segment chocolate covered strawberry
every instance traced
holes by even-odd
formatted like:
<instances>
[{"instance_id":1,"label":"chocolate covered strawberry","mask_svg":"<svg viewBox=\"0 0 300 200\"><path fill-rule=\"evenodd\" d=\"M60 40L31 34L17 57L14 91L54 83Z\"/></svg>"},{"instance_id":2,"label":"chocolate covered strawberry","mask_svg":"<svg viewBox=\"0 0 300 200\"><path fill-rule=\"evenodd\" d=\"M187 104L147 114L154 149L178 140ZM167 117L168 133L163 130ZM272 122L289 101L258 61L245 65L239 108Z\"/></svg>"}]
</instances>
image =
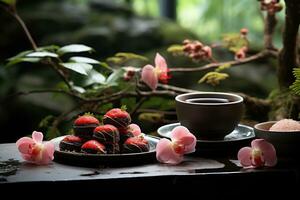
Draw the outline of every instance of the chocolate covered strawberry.
<instances>
[{"instance_id":1,"label":"chocolate covered strawberry","mask_svg":"<svg viewBox=\"0 0 300 200\"><path fill-rule=\"evenodd\" d=\"M141 130L139 126L136 124L131 124L129 125L125 128L120 128L118 129L120 134L120 143L123 144L127 139L131 137L138 136L141 134Z\"/></svg>"},{"instance_id":2,"label":"chocolate covered strawberry","mask_svg":"<svg viewBox=\"0 0 300 200\"><path fill-rule=\"evenodd\" d=\"M95 154L106 154L106 149L104 145L95 140L90 140L86 142L81 146L81 152Z\"/></svg>"},{"instance_id":3,"label":"chocolate covered strawberry","mask_svg":"<svg viewBox=\"0 0 300 200\"><path fill-rule=\"evenodd\" d=\"M122 144L129 138L134 137L134 135L131 130L127 127L125 128L120 128L118 129L120 134L120 144Z\"/></svg>"},{"instance_id":4,"label":"chocolate covered strawberry","mask_svg":"<svg viewBox=\"0 0 300 200\"><path fill-rule=\"evenodd\" d=\"M123 109L115 108L110 110L104 115L103 119L103 123L105 124L109 124L113 125L118 128L126 128L131 122L131 118L128 112L127 112Z\"/></svg>"},{"instance_id":5,"label":"chocolate covered strawberry","mask_svg":"<svg viewBox=\"0 0 300 200\"><path fill-rule=\"evenodd\" d=\"M111 154L119 153L120 151L119 143L120 139L119 131L118 130L115 126L108 124L104 125L101 125L96 127L93 132L93 137L98 141L104 144L105 144L108 153L113 153Z\"/></svg>"},{"instance_id":6,"label":"chocolate covered strawberry","mask_svg":"<svg viewBox=\"0 0 300 200\"><path fill-rule=\"evenodd\" d=\"M73 126L75 135L82 138L87 140L92 139L93 132L94 128L98 126L100 124L97 118L96 118L90 114L85 114L85 115L78 117L75 121Z\"/></svg>"},{"instance_id":7,"label":"chocolate covered strawberry","mask_svg":"<svg viewBox=\"0 0 300 200\"><path fill-rule=\"evenodd\" d=\"M149 151L150 148L149 143L143 136L137 136L129 138L128 138L123 145L123 153L136 153L145 152Z\"/></svg>"},{"instance_id":8,"label":"chocolate covered strawberry","mask_svg":"<svg viewBox=\"0 0 300 200\"><path fill-rule=\"evenodd\" d=\"M82 144L83 144L83 140L80 138L76 136L72 135L69 135L65 137L59 144L60 150L67 151L71 151L80 152Z\"/></svg>"}]
</instances>

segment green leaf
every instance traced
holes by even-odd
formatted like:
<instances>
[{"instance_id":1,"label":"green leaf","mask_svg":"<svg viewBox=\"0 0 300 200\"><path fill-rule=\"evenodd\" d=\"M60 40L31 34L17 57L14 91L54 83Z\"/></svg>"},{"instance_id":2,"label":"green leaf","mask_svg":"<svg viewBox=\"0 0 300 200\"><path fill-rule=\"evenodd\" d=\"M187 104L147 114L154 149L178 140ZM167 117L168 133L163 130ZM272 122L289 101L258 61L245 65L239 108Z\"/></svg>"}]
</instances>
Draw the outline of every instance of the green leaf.
<instances>
[{"instance_id":1,"label":"green leaf","mask_svg":"<svg viewBox=\"0 0 300 200\"><path fill-rule=\"evenodd\" d=\"M85 82L85 86L86 86L98 83L99 84L105 84L106 78L106 77L97 71L93 69L88 73L88 76Z\"/></svg>"},{"instance_id":2,"label":"green leaf","mask_svg":"<svg viewBox=\"0 0 300 200\"><path fill-rule=\"evenodd\" d=\"M109 75L107 79L105 84L110 85L110 86L117 85L117 82L119 78L123 76L124 72L124 70L120 69L116 70L114 70L114 72Z\"/></svg>"},{"instance_id":3,"label":"green leaf","mask_svg":"<svg viewBox=\"0 0 300 200\"><path fill-rule=\"evenodd\" d=\"M296 79L294 83L290 86L290 90L291 88L292 90L295 94L300 95L300 68L294 68L293 73Z\"/></svg>"},{"instance_id":4,"label":"green leaf","mask_svg":"<svg viewBox=\"0 0 300 200\"><path fill-rule=\"evenodd\" d=\"M223 46L231 51L235 53L243 47L247 47L249 46L249 42L247 38L246 37L242 37L239 33L230 33L228 34L224 34L223 37Z\"/></svg>"},{"instance_id":5,"label":"green leaf","mask_svg":"<svg viewBox=\"0 0 300 200\"><path fill-rule=\"evenodd\" d=\"M72 88L76 91L82 94L83 92L84 94L86 90L83 88L79 86L73 86Z\"/></svg>"},{"instance_id":6,"label":"green leaf","mask_svg":"<svg viewBox=\"0 0 300 200\"><path fill-rule=\"evenodd\" d=\"M23 57L25 58L17 58L10 61L5 65L8 66L8 67L22 62L26 62L37 63L41 60L41 58L37 58L31 57L33 58L27 57L29 58Z\"/></svg>"},{"instance_id":7,"label":"green leaf","mask_svg":"<svg viewBox=\"0 0 300 200\"><path fill-rule=\"evenodd\" d=\"M148 58L145 57L137 54L125 52L119 52L121 53L117 53L112 57L107 58L107 61L115 64L122 64L130 60L137 59L137 60L148 61Z\"/></svg>"},{"instance_id":8,"label":"green leaf","mask_svg":"<svg viewBox=\"0 0 300 200\"><path fill-rule=\"evenodd\" d=\"M227 63L222 65L220 65L216 70L215 68L215 72L220 72L224 70L229 69L231 66L231 64Z\"/></svg>"},{"instance_id":9,"label":"green leaf","mask_svg":"<svg viewBox=\"0 0 300 200\"><path fill-rule=\"evenodd\" d=\"M126 52L118 52L120 53L116 53L115 56L117 57L121 57L125 58L129 60L130 59L139 59L144 61L148 61L148 58L144 57L144 56L132 53Z\"/></svg>"},{"instance_id":10,"label":"green leaf","mask_svg":"<svg viewBox=\"0 0 300 200\"><path fill-rule=\"evenodd\" d=\"M114 70L105 62L100 62L100 64L99 62L100 66L108 69L112 71Z\"/></svg>"},{"instance_id":11,"label":"green leaf","mask_svg":"<svg viewBox=\"0 0 300 200\"><path fill-rule=\"evenodd\" d=\"M33 52L26 55L26 57L40 57L38 58L45 57L52 57L57 58L58 56L57 54L49 52L43 51L45 52Z\"/></svg>"},{"instance_id":12,"label":"green leaf","mask_svg":"<svg viewBox=\"0 0 300 200\"><path fill-rule=\"evenodd\" d=\"M56 45L47 45L49 46L38 47L37 50L40 51L55 51L59 49L60 47Z\"/></svg>"},{"instance_id":13,"label":"green leaf","mask_svg":"<svg viewBox=\"0 0 300 200\"><path fill-rule=\"evenodd\" d=\"M180 55L184 53L183 51L184 47L183 45L176 44L171 46L167 49L168 52L173 54L176 55Z\"/></svg>"},{"instance_id":14,"label":"green leaf","mask_svg":"<svg viewBox=\"0 0 300 200\"><path fill-rule=\"evenodd\" d=\"M88 75L88 74L92 69L93 68L92 65L85 63L60 63L63 67L67 68L83 75Z\"/></svg>"},{"instance_id":15,"label":"green leaf","mask_svg":"<svg viewBox=\"0 0 300 200\"><path fill-rule=\"evenodd\" d=\"M213 72L209 72L203 76L198 82L199 83L201 83L205 82L212 85L213 86L215 86L219 84L221 80L223 80L229 77L229 75L225 73Z\"/></svg>"},{"instance_id":16,"label":"green leaf","mask_svg":"<svg viewBox=\"0 0 300 200\"><path fill-rule=\"evenodd\" d=\"M90 47L85 45L79 44L72 44L70 45L69 45L62 47L59 49L58 49L57 53L61 55L67 53L72 53L85 52L94 50Z\"/></svg>"},{"instance_id":17,"label":"green leaf","mask_svg":"<svg viewBox=\"0 0 300 200\"><path fill-rule=\"evenodd\" d=\"M60 82L57 84L55 86L56 89L60 89L63 90L68 91L69 89L66 83L62 81L63 82Z\"/></svg>"},{"instance_id":18,"label":"green leaf","mask_svg":"<svg viewBox=\"0 0 300 200\"><path fill-rule=\"evenodd\" d=\"M2 2L9 5L15 5L16 4L16 0L0 0L0 2Z\"/></svg>"},{"instance_id":19,"label":"green leaf","mask_svg":"<svg viewBox=\"0 0 300 200\"><path fill-rule=\"evenodd\" d=\"M127 110L127 106L126 105L122 105L121 108L122 111L126 111Z\"/></svg>"},{"instance_id":20,"label":"green leaf","mask_svg":"<svg viewBox=\"0 0 300 200\"><path fill-rule=\"evenodd\" d=\"M8 59L10 61L11 61L15 59L24 57L28 54L34 51L32 50L29 50L21 52L14 56Z\"/></svg>"},{"instance_id":21,"label":"green leaf","mask_svg":"<svg viewBox=\"0 0 300 200\"><path fill-rule=\"evenodd\" d=\"M71 57L70 60L72 62L82 63L95 64L100 64L100 62L94 59L86 57L81 57L77 56L75 57Z\"/></svg>"}]
</instances>

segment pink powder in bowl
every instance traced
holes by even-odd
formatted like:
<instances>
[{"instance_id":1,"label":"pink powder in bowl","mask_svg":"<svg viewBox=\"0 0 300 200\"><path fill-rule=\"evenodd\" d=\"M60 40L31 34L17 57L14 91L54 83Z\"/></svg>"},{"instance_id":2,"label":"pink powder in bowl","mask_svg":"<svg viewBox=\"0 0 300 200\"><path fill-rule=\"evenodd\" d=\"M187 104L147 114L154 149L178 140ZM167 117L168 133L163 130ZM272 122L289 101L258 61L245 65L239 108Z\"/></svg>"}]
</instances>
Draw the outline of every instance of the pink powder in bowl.
<instances>
[{"instance_id":1,"label":"pink powder in bowl","mask_svg":"<svg viewBox=\"0 0 300 200\"><path fill-rule=\"evenodd\" d=\"M300 123L294 120L290 119L283 119L277 122L274 125L273 124L269 130L272 131L283 132L300 131Z\"/></svg>"}]
</instances>

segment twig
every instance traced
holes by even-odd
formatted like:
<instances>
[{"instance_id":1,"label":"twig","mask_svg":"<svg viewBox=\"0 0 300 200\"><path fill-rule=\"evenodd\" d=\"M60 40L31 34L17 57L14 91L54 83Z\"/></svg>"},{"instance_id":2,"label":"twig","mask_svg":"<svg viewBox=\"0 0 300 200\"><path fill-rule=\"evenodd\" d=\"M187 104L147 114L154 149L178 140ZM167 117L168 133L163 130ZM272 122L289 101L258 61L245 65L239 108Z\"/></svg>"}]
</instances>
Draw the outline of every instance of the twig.
<instances>
[{"instance_id":1,"label":"twig","mask_svg":"<svg viewBox=\"0 0 300 200\"><path fill-rule=\"evenodd\" d=\"M262 50L262 51L258 53L240 60L231 61L215 63L206 64L206 65L198 67L178 67L170 68L170 72L193 72L206 70L216 68L220 66L225 65L235 66L244 64L257 60L270 56L276 56L277 54L278 53L274 50L269 50L265 49L267 50Z\"/></svg>"},{"instance_id":2,"label":"twig","mask_svg":"<svg viewBox=\"0 0 300 200\"><path fill-rule=\"evenodd\" d=\"M277 22L276 15L274 14L270 14L268 11L266 17L264 21L265 25L264 30L264 45L266 49L274 50L278 50L274 47L273 42L273 36Z\"/></svg>"},{"instance_id":3,"label":"twig","mask_svg":"<svg viewBox=\"0 0 300 200\"><path fill-rule=\"evenodd\" d=\"M198 92L200 91L188 89L175 86L162 84L158 84L159 87L164 89L166 90L170 90L175 92L179 94L182 93L197 92Z\"/></svg>"},{"instance_id":4,"label":"twig","mask_svg":"<svg viewBox=\"0 0 300 200\"><path fill-rule=\"evenodd\" d=\"M31 44L32 48L36 51L37 50L37 46L32 36L23 20L18 14L16 8L14 4L13 6L11 6L5 9L5 10L15 18L22 28L24 32L26 35L26 36Z\"/></svg>"},{"instance_id":5,"label":"twig","mask_svg":"<svg viewBox=\"0 0 300 200\"><path fill-rule=\"evenodd\" d=\"M69 81L61 69L60 70L53 61L50 61L49 63L52 69L54 69L55 72L56 70L56 72L61 78L67 86L72 93L73 93L73 87L71 86Z\"/></svg>"},{"instance_id":6,"label":"twig","mask_svg":"<svg viewBox=\"0 0 300 200\"><path fill-rule=\"evenodd\" d=\"M148 101L148 98L144 97L142 97L132 110L130 114L131 116L135 115L135 114L137 111L143 104L147 99Z\"/></svg>"}]
</instances>

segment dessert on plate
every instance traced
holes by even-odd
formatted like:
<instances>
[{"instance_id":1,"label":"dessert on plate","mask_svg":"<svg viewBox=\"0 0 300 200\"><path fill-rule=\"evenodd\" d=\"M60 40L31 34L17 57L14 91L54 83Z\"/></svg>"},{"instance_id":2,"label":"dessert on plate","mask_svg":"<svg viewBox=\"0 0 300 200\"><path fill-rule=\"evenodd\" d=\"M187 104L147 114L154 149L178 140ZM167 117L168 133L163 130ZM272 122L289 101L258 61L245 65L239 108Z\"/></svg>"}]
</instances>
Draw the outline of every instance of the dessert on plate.
<instances>
[{"instance_id":1,"label":"dessert on plate","mask_svg":"<svg viewBox=\"0 0 300 200\"><path fill-rule=\"evenodd\" d=\"M104 124L106 125L101 125L96 127L93 132L94 133L93 136L96 140L104 144L107 148L108 153L113 153L111 154L120 153L120 149L119 144L120 138L119 131L115 126L108 124Z\"/></svg>"},{"instance_id":2,"label":"dessert on plate","mask_svg":"<svg viewBox=\"0 0 300 200\"><path fill-rule=\"evenodd\" d=\"M59 146L61 150L68 151L72 151L79 152L81 151L81 147L84 142L85 141L81 138L77 136L73 135L69 135L67 136L60 142Z\"/></svg>"},{"instance_id":3,"label":"dessert on plate","mask_svg":"<svg viewBox=\"0 0 300 200\"><path fill-rule=\"evenodd\" d=\"M106 154L106 147L102 144L95 140L90 140L86 142L81 146L81 152L85 153L98 154Z\"/></svg>"},{"instance_id":4,"label":"dessert on plate","mask_svg":"<svg viewBox=\"0 0 300 200\"><path fill-rule=\"evenodd\" d=\"M90 114L86 114L77 118L74 123L73 127L75 135L81 138L89 140L90 138L91 140L93 135L93 131L99 124L100 126L99 120Z\"/></svg>"},{"instance_id":5,"label":"dessert on plate","mask_svg":"<svg viewBox=\"0 0 300 200\"><path fill-rule=\"evenodd\" d=\"M145 152L149 151L149 144L147 140L142 136L137 136L129 138L128 138L123 145L123 153L138 153Z\"/></svg>"},{"instance_id":6,"label":"dessert on plate","mask_svg":"<svg viewBox=\"0 0 300 200\"><path fill-rule=\"evenodd\" d=\"M150 148L149 142L144 137L139 126L135 124L131 124L131 117L129 113L124 110L117 108L110 109L103 117L101 124L98 119L91 114L87 114L80 116L75 120L73 125L74 135L69 135L59 142L59 147L61 151L68 151L77 153L92 154L110 154L135 153L148 152Z\"/></svg>"}]
</instances>

